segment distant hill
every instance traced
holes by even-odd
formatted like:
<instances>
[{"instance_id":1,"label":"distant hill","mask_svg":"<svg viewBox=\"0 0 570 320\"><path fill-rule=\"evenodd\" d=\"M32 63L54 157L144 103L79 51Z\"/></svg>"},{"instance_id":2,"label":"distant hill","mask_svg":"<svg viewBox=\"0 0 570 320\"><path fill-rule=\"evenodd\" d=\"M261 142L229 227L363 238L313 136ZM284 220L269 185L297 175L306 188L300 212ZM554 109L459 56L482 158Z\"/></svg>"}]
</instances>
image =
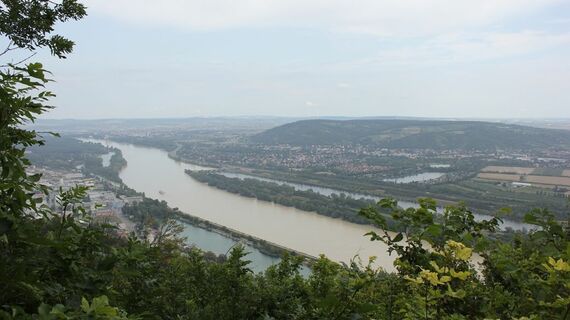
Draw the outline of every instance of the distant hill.
<instances>
[{"instance_id":1,"label":"distant hill","mask_svg":"<svg viewBox=\"0 0 570 320\"><path fill-rule=\"evenodd\" d=\"M414 120L400 119L389 120L385 119L373 120L303 120L279 126L262 132L251 137L251 141L255 143L268 144L313 145L361 144L392 148L470 149L488 150L493 149L510 149L559 148L570 149L570 131L538 128L511 124L473 121Z\"/></svg>"}]
</instances>

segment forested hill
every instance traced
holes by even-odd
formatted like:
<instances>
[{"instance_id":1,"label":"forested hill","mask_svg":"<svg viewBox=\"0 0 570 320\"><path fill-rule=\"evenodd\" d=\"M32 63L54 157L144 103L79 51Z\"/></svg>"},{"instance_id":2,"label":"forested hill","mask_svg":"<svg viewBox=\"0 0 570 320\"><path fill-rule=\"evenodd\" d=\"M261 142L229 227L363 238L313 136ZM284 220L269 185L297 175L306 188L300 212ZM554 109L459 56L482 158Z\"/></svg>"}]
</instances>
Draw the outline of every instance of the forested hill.
<instances>
[{"instance_id":1,"label":"forested hill","mask_svg":"<svg viewBox=\"0 0 570 320\"><path fill-rule=\"evenodd\" d=\"M468 149L521 149L544 148L570 148L570 131L537 128L510 124L473 121L411 120L304 120L287 124L270 129L251 137L252 142L266 144L315 145L354 144L376 145L381 147L396 148Z\"/></svg>"}]
</instances>

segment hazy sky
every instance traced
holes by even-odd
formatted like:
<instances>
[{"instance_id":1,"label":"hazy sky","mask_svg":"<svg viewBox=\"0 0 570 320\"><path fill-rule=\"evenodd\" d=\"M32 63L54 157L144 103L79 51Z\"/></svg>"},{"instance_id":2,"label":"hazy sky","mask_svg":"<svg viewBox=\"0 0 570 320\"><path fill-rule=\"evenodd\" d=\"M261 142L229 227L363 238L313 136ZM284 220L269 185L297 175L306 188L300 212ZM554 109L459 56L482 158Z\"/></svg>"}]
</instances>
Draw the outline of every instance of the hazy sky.
<instances>
[{"instance_id":1,"label":"hazy sky","mask_svg":"<svg viewBox=\"0 0 570 320\"><path fill-rule=\"evenodd\" d=\"M89 16L83 20L62 25L58 30L77 42L76 52L66 60L58 61L40 56L54 73L57 109L49 114L50 118L174 117L258 115L301 116L336 115L359 116L512 117L570 117L570 1L541 0L162 0L87 0Z\"/></svg>"}]
</instances>

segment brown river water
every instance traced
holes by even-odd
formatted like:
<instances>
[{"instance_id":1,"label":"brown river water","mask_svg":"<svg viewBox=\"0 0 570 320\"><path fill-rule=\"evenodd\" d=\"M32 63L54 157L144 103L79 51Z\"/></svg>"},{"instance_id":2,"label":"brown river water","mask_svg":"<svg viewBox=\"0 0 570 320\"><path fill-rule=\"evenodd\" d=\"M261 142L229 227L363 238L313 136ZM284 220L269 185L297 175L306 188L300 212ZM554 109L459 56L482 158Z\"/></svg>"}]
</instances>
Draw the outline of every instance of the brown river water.
<instances>
[{"instance_id":1,"label":"brown river water","mask_svg":"<svg viewBox=\"0 0 570 320\"><path fill-rule=\"evenodd\" d=\"M214 188L194 180L184 172L186 169L203 171L203 167L176 161L168 157L168 153L162 150L109 141L89 140L120 149L128 165L120 172L120 176L125 184L151 198L167 201L170 207L178 207L181 211L296 250L315 256L322 254L335 261L348 262L358 255L365 263L371 255L377 257L375 265L382 267L388 271L393 271L394 256L387 255L387 248L383 243L370 241L364 234L373 228L369 226L360 225L296 209L233 194Z\"/></svg>"}]
</instances>

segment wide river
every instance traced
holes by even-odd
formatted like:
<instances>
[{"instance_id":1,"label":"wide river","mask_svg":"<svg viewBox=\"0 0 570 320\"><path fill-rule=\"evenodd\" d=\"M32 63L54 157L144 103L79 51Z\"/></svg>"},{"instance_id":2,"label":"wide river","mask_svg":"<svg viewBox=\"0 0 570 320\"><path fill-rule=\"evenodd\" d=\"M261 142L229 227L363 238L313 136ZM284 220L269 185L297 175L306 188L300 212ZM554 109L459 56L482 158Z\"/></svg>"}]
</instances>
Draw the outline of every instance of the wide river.
<instances>
[{"instance_id":1,"label":"wide river","mask_svg":"<svg viewBox=\"0 0 570 320\"><path fill-rule=\"evenodd\" d=\"M377 257L376 264L390 271L394 270L393 263L394 257L387 254L387 247L381 242L372 242L363 235L373 227L355 224L317 214L233 194L214 188L194 180L185 173L185 169L202 170L202 167L176 161L168 157L168 153L162 150L108 141L103 144L120 149L128 165L120 172L120 176L126 185L152 198L167 201L169 206L178 208L184 212L299 251L315 256L322 254L333 260L347 262L358 255L365 263L371 255Z\"/></svg>"}]
</instances>

